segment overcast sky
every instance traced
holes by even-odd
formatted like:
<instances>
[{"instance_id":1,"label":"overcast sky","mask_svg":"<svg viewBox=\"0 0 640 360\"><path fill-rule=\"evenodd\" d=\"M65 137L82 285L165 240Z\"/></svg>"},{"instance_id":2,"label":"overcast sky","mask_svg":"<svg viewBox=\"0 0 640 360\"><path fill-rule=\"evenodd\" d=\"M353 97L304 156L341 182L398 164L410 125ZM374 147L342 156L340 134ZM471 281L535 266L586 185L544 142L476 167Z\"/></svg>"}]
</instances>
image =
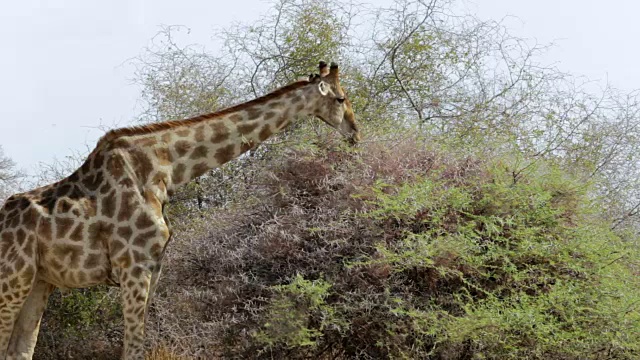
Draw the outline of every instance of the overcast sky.
<instances>
[{"instance_id":1,"label":"overcast sky","mask_svg":"<svg viewBox=\"0 0 640 360\"><path fill-rule=\"evenodd\" d=\"M21 168L33 173L39 162L47 163L70 154L74 149L84 151L86 144L93 146L103 131L98 128L101 124L127 126L135 119L138 89L130 83L134 71L125 61L139 54L162 24L179 24L191 28L190 42L210 45L213 29L224 27L235 21L254 21L272 5L264 0L207 1L203 0L116 0L104 1L66 0L48 1L22 0L3 2L0 8L0 142L6 155L15 160ZM545 62L556 63L561 70L595 79L606 80L612 85L627 91L640 88L639 46L640 26L636 18L640 11L640 0L609 0L605 2L592 0L465 0L463 9L485 19L500 19L510 15L506 22L515 35L536 39L541 43L554 42L558 45L544 57ZM391 0L376 0L375 3L391 3Z\"/></svg>"}]
</instances>

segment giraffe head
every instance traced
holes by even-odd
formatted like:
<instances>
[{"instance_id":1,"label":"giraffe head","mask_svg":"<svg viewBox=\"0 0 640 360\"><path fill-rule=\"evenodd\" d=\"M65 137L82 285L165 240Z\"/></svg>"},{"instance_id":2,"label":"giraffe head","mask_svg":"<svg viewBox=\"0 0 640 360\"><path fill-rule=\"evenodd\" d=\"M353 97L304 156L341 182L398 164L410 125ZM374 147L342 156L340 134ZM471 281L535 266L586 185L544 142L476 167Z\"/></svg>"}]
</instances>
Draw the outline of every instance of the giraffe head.
<instances>
[{"instance_id":1,"label":"giraffe head","mask_svg":"<svg viewBox=\"0 0 640 360\"><path fill-rule=\"evenodd\" d=\"M309 80L315 85L315 98L312 110L312 114L337 130L345 136L349 138L352 143L357 143L360 139L360 133L351 104L340 84L338 64L332 62L329 68L324 61L320 61L319 66L319 74L311 75Z\"/></svg>"}]
</instances>

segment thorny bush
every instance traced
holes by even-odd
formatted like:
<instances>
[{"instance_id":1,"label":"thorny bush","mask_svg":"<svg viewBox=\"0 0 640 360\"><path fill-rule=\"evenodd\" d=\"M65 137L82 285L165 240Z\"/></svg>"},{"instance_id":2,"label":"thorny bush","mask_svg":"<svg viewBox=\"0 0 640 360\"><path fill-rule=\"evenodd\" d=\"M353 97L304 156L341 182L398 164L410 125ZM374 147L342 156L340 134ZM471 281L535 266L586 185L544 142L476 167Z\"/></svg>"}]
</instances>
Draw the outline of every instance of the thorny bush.
<instances>
[{"instance_id":1,"label":"thorny bush","mask_svg":"<svg viewBox=\"0 0 640 360\"><path fill-rule=\"evenodd\" d=\"M257 176L239 189L233 206L204 211L187 226L181 226L169 250L166 267L148 325L151 346L161 346L177 355L202 358L391 358L462 359L548 358L562 359L637 358L640 350L640 312L638 307L637 251L599 220L585 195L588 186L539 161L523 173L513 176L512 164L523 159L464 156L432 150L420 139L404 139L391 146L375 142L363 144L357 151L333 148L287 150L270 160L255 163Z\"/></svg>"}]
</instances>

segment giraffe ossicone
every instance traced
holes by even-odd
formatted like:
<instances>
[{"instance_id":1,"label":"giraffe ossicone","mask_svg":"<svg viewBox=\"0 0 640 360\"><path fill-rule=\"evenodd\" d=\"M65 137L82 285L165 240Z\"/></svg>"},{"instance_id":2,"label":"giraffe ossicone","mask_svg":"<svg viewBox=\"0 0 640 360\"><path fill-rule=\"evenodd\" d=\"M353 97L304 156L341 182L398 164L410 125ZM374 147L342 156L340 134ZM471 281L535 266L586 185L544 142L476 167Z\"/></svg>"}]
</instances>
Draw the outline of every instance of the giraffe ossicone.
<instances>
[{"instance_id":1,"label":"giraffe ossicone","mask_svg":"<svg viewBox=\"0 0 640 360\"><path fill-rule=\"evenodd\" d=\"M107 283L121 288L124 319L123 359L144 359L144 328L147 311L160 275L162 260L172 233L163 212L164 206L176 188L248 151L284 128L298 116L313 115L339 131L354 142L361 138L352 108L340 84L338 65L320 62L318 74L290 84L254 100L217 112L188 119L113 130L103 136L80 168L63 180L31 191L11 196L0 210L0 360L17 359L31 359L48 297L55 288L78 288Z\"/></svg>"}]
</instances>

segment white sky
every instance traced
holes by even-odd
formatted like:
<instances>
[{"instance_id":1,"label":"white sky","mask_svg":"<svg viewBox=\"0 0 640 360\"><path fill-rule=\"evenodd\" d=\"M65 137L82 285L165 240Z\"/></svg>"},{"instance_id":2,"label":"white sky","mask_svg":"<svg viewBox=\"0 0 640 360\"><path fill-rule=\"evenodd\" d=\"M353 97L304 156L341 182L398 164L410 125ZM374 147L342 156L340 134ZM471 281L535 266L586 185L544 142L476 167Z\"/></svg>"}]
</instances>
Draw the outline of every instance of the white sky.
<instances>
[{"instance_id":1,"label":"white sky","mask_svg":"<svg viewBox=\"0 0 640 360\"><path fill-rule=\"evenodd\" d=\"M68 0L21 0L3 2L0 9L0 142L6 154L17 162L20 167L32 173L39 162L48 162L93 145L103 131L96 128L101 124L127 126L135 119L138 89L130 83L134 71L125 61L140 54L161 25L184 25L191 28L190 42L210 45L213 29L227 26L236 21L254 21L272 5L264 0L209 1L201 0L116 0L104 1ZM565 71L595 79L608 79L609 83L624 90L640 89L639 49L640 27L636 18L640 11L640 0L609 0L605 2L592 0L465 0L464 9L486 19L500 19L508 15L515 16L506 20L515 35L536 39L541 43L555 41L557 46L543 59ZM391 0L376 0L375 3L391 3Z\"/></svg>"}]
</instances>

